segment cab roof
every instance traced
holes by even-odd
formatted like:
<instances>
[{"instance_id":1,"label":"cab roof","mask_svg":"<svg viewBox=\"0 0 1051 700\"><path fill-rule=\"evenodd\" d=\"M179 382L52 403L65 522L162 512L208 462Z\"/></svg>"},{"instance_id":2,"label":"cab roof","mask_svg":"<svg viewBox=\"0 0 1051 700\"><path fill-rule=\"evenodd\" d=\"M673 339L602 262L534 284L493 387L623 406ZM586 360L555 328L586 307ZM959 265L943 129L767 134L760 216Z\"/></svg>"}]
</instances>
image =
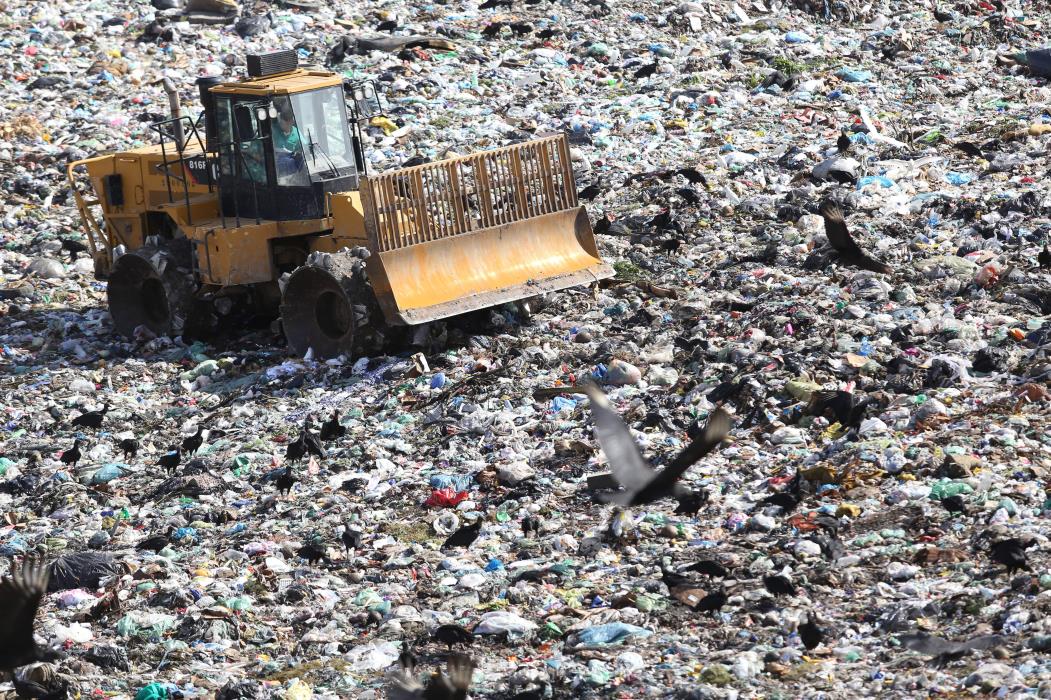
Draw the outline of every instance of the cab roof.
<instances>
[{"instance_id":1,"label":"cab roof","mask_svg":"<svg viewBox=\"0 0 1051 700\"><path fill-rule=\"evenodd\" d=\"M303 69L296 69L288 72L254 78L246 78L237 82L221 83L210 88L210 92L218 94L234 94L258 96L294 94L327 87L342 85L342 78L337 74L327 71L315 71Z\"/></svg>"}]
</instances>

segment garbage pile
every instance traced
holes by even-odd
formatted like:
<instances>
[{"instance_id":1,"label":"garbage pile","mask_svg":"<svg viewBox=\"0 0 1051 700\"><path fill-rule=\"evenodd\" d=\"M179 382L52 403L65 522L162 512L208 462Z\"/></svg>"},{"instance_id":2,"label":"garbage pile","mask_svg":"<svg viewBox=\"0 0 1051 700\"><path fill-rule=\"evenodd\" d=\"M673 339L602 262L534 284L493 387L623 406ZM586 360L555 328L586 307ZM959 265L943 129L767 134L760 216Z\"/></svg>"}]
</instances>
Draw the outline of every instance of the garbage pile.
<instances>
[{"instance_id":1,"label":"garbage pile","mask_svg":"<svg viewBox=\"0 0 1051 700\"><path fill-rule=\"evenodd\" d=\"M1051 466L1051 196L1045 182L1051 129L1046 6L1017 0L920 3L505 1L436 3L153 0L135 3L8 0L2 12L5 103L0 108L4 232L0 263L0 512L0 572L25 560L49 567L34 628L40 648L60 652L18 669L9 688L21 697L409 698L470 683L472 697L844 697L973 693L1051 697L1049 470ZM68 161L151 143L149 123L166 117L165 76L194 104L198 75L238 76L248 53L294 47L303 63L378 81L388 109L368 124L366 154L374 171L568 131L579 189L616 279L551 295L529 317L512 305L434 325L428 349L320 362L289 354L279 331L266 325L205 341L115 336L63 172Z\"/></svg>"}]
</instances>

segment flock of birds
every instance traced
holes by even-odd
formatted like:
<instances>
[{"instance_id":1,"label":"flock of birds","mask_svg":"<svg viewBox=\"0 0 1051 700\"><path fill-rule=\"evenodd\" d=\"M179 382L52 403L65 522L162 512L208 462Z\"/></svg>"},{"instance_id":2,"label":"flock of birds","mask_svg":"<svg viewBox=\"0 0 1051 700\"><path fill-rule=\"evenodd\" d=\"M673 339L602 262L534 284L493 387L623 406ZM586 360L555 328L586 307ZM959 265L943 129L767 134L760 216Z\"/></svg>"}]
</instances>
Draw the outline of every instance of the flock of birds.
<instances>
[{"instance_id":1,"label":"flock of birds","mask_svg":"<svg viewBox=\"0 0 1051 700\"><path fill-rule=\"evenodd\" d=\"M733 427L731 415L721 406L712 411L706 423L691 431L691 442L660 470L655 469L640 451L631 432L599 387L587 382L578 388L589 397L595 434L619 489L596 493L596 501L615 504L611 533L626 509L668 499L678 501L677 513L696 513L707 500L707 491L693 491L679 482L692 466L718 448L729 436ZM34 637L34 619L47 589L49 569L39 561L28 558L0 582L0 670L9 672L33 662L62 660L63 652L38 645ZM467 697L475 661L452 647L472 644L475 635L465 626L444 623L431 632L432 639L448 647L447 671L434 673L424 684L417 679L418 659L407 640L388 695L395 700L419 699L444 700ZM701 559L676 571L662 561L661 578L671 597L698 612L713 615L721 612L730 599L725 583L732 579L738 584L748 580L714 559ZM295 467L307 456L326 457L325 443L347 434L336 410L315 434L308 415L295 439L287 443L285 454L287 465L270 474L280 493L288 494L296 482ZM1031 569L1025 552L1033 543L1017 537L992 541L987 549L991 560L1003 566L1008 573ZM783 487L757 503L760 508L776 507L787 516L805 499L799 470ZM811 606L795 630L808 652L818 648L830 634ZM830 559L844 555L845 549L838 539L839 520L821 514L814 521L827 535L816 539ZM440 551L471 547L479 536L484 521L479 518L455 530L440 546ZM180 454L196 454L204 442L202 428L157 460L170 473L178 467ZM783 572L762 576L762 585L774 600L799 596L800 588ZM101 429L110 407L108 403L98 410L86 412L70 421L78 429ZM296 552L311 565L328 560L324 543L310 542ZM145 538L136 549L159 552L171 542L173 527L165 533ZM362 547L362 533L345 524L340 538L348 553ZM950 648L953 643L927 636L910 641L918 648ZM74 467L81 457L79 437L73 447L61 454L62 462ZM513 700L539 700L547 688L540 686L514 694ZM526 536L540 532L539 520L527 515L520 524ZM824 392L815 399L821 407L837 407L837 392ZM128 454L137 454L138 444L133 440L122 440L117 446ZM523 572L517 579L543 580L548 571ZM951 512L960 512L959 504L948 498L942 503ZM862 253L854 259L867 266L869 258ZM704 582L693 578L695 574L707 578ZM836 225L835 215L825 218Z\"/></svg>"}]
</instances>

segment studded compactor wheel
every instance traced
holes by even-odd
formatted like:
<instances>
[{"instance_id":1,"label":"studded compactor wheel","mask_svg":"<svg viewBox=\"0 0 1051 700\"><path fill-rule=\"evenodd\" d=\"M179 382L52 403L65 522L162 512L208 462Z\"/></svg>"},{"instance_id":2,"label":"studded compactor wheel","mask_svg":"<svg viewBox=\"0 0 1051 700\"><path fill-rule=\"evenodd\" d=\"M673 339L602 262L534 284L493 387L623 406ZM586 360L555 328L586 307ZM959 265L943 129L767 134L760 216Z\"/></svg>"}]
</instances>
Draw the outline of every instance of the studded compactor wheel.
<instances>
[{"instance_id":1,"label":"studded compactor wheel","mask_svg":"<svg viewBox=\"0 0 1051 700\"><path fill-rule=\"evenodd\" d=\"M192 272L189 267L189 241L151 242L147 245L129 252L116 259L108 279L107 292L109 309L116 331L126 337L133 337L136 329L141 326L160 336L167 335L176 336L181 334L193 302L196 286Z\"/></svg>"},{"instance_id":2,"label":"studded compactor wheel","mask_svg":"<svg viewBox=\"0 0 1051 700\"><path fill-rule=\"evenodd\" d=\"M364 259L369 254L361 249L336 253L315 253L291 274L284 286L280 311L283 328L289 345L296 354L303 355L312 349L314 356L320 359L332 358L341 355L351 356L361 347L375 345L382 316L365 274Z\"/></svg>"}]
</instances>

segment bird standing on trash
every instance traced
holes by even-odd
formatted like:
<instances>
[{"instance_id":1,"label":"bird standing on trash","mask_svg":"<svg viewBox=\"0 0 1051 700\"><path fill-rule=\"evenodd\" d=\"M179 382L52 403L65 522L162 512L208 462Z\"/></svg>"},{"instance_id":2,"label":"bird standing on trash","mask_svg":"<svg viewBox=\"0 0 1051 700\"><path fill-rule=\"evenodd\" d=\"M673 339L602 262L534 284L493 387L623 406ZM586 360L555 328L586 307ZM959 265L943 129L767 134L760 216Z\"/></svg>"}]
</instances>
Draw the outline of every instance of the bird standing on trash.
<instances>
[{"instance_id":1,"label":"bird standing on trash","mask_svg":"<svg viewBox=\"0 0 1051 700\"><path fill-rule=\"evenodd\" d=\"M63 239L61 246L62 250L66 251L69 255L71 262L75 262L78 254L84 252L88 252L88 247L84 244L72 239Z\"/></svg>"},{"instance_id":2,"label":"bird standing on trash","mask_svg":"<svg viewBox=\"0 0 1051 700\"><path fill-rule=\"evenodd\" d=\"M101 427L104 418L109 409L110 405L107 401L100 410L87 412L83 413L71 421L72 427L80 427L96 429Z\"/></svg>"},{"instance_id":3,"label":"bird standing on trash","mask_svg":"<svg viewBox=\"0 0 1051 700\"><path fill-rule=\"evenodd\" d=\"M637 69L634 73L634 78L639 79L648 78L654 75L658 69L658 60L655 56L653 64L645 65Z\"/></svg>"},{"instance_id":4,"label":"bird standing on trash","mask_svg":"<svg viewBox=\"0 0 1051 700\"><path fill-rule=\"evenodd\" d=\"M802 483L802 476L801 472L797 470L795 474L789 482L784 490L773 494L759 501L756 507L763 508L770 506L775 506L780 508L783 514L787 515L793 511L799 504L802 499L801 485Z\"/></svg>"},{"instance_id":5,"label":"bird standing on trash","mask_svg":"<svg viewBox=\"0 0 1051 700\"><path fill-rule=\"evenodd\" d=\"M1045 242L1041 251L1038 253L1037 260L1039 268L1044 269L1051 269L1051 249L1049 249L1049 244Z\"/></svg>"},{"instance_id":6,"label":"bird standing on trash","mask_svg":"<svg viewBox=\"0 0 1051 700\"><path fill-rule=\"evenodd\" d=\"M450 548L459 547L469 548L477 538L482 524L482 519L480 518L473 523L462 526L449 536L445 542L441 545L440 550L444 552Z\"/></svg>"},{"instance_id":7,"label":"bird standing on trash","mask_svg":"<svg viewBox=\"0 0 1051 700\"><path fill-rule=\"evenodd\" d=\"M961 494L955 494L940 499L940 504L952 515L966 513L967 509L966 502Z\"/></svg>"},{"instance_id":8,"label":"bird standing on trash","mask_svg":"<svg viewBox=\"0 0 1051 700\"><path fill-rule=\"evenodd\" d=\"M341 540L349 556L350 551L360 549L362 542L362 533L358 531L351 529L349 525L345 523L341 535Z\"/></svg>"},{"instance_id":9,"label":"bird standing on trash","mask_svg":"<svg viewBox=\"0 0 1051 700\"><path fill-rule=\"evenodd\" d=\"M444 624L435 629L433 636L438 642L445 644L451 650L454 645L471 645L474 640L474 635L470 631L461 625L453 624Z\"/></svg>"},{"instance_id":10,"label":"bird standing on trash","mask_svg":"<svg viewBox=\"0 0 1051 700\"><path fill-rule=\"evenodd\" d=\"M706 612L713 615L724 607L728 600L728 597L724 589L720 588L708 594L698 602L694 609L700 612Z\"/></svg>"},{"instance_id":11,"label":"bird standing on trash","mask_svg":"<svg viewBox=\"0 0 1051 700\"><path fill-rule=\"evenodd\" d=\"M811 612L807 614L806 622L801 623L798 627L798 632L801 640L804 646L808 651L812 650L818 646L823 642L825 635L824 630L819 626L815 614Z\"/></svg>"},{"instance_id":12,"label":"bird standing on trash","mask_svg":"<svg viewBox=\"0 0 1051 700\"><path fill-rule=\"evenodd\" d=\"M279 474L276 480L277 490L281 493L287 496L292 488L296 480L291 466L288 466Z\"/></svg>"},{"instance_id":13,"label":"bird standing on trash","mask_svg":"<svg viewBox=\"0 0 1051 700\"><path fill-rule=\"evenodd\" d=\"M837 149L839 153L848 153L852 146L852 141L846 132L841 132L837 140Z\"/></svg>"},{"instance_id":14,"label":"bird standing on trash","mask_svg":"<svg viewBox=\"0 0 1051 700\"><path fill-rule=\"evenodd\" d=\"M703 490L689 490L677 496L677 500L678 504L674 511L675 515L685 515L696 516L700 509L708 500L708 492Z\"/></svg>"},{"instance_id":15,"label":"bird standing on trash","mask_svg":"<svg viewBox=\"0 0 1051 700\"><path fill-rule=\"evenodd\" d=\"M57 651L39 647L34 640L34 623L41 599L46 594L48 585L48 569L36 561L27 561L18 566L12 565L11 573L0 582L0 671L10 672L19 667L38 662L59 660L63 656Z\"/></svg>"},{"instance_id":16,"label":"bird standing on trash","mask_svg":"<svg viewBox=\"0 0 1051 700\"><path fill-rule=\"evenodd\" d=\"M831 413L833 419L845 428L858 428L869 407L879 404L879 399L871 397L859 401L857 395L851 392L843 391L815 391L812 395L806 409L809 415L824 417L827 413Z\"/></svg>"},{"instance_id":17,"label":"bird standing on trash","mask_svg":"<svg viewBox=\"0 0 1051 700\"><path fill-rule=\"evenodd\" d=\"M771 575L763 578L764 588L774 596L793 596L797 595L797 590L790 580L785 575Z\"/></svg>"},{"instance_id":18,"label":"bird standing on trash","mask_svg":"<svg viewBox=\"0 0 1051 700\"><path fill-rule=\"evenodd\" d=\"M84 442L80 439L75 439L74 442L73 447L67 450L62 453L60 459L63 464L71 465L74 469L82 456L79 447Z\"/></svg>"},{"instance_id":19,"label":"bird standing on trash","mask_svg":"<svg viewBox=\"0 0 1051 700\"><path fill-rule=\"evenodd\" d=\"M258 35L268 30L273 24L273 14L269 11L264 14L248 14L241 17L235 22L234 29L237 34L243 39Z\"/></svg>"},{"instance_id":20,"label":"bird standing on trash","mask_svg":"<svg viewBox=\"0 0 1051 700\"><path fill-rule=\"evenodd\" d=\"M170 537L175 531L175 527L169 527L166 533L152 536L145 539L136 544L135 549L142 551L151 551L155 553L159 552L170 543Z\"/></svg>"},{"instance_id":21,"label":"bird standing on trash","mask_svg":"<svg viewBox=\"0 0 1051 700\"><path fill-rule=\"evenodd\" d=\"M322 424L320 432L320 438L324 441L329 441L346 435L346 427L340 423L340 414L338 410L333 410L331 418Z\"/></svg>"},{"instance_id":22,"label":"bird standing on trash","mask_svg":"<svg viewBox=\"0 0 1051 700\"><path fill-rule=\"evenodd\" d=\"M706 559L695 562L684 568L685 570L700 573L711 578L726 578L729 574L726 568L714 560Z\"/></svg>"},{"instance_id":23,"label":"bird standing on trash","mask_svg":"<svg viewBox=\"0 0 1051 700\"><path fill-rule=\"evenodd\" d=\"M285 460L290 464L294 464L302 460L306 453L306 446L301 435L287 444L285 454Z\"/></svg>"},{"instance_id":24,"label":"bird standing on trash","mask_svg":"<svg viewBox=\"0 0 1051 700\"><path fill-rule=\"evenodd\" d=\"M193 455L199 450L203 443L203 426L198 426L197 430L195 434L184 439L181 445L182 451L189 455Z\"/></svg>"},{"instance_id":25,"label":"bird standing on trash","mask_svg":"<svg viewBox=\"0 0 1051 700\"><path fill-rule=\"evenodd\" d=\"M309 543L299 548L296 555L305 560L311 565L316 566L319 562L327 560L326 548L322 544L316 543Z\"/></svg>"},{"instance_id":26,"label":"bird standing on trash","mask_svg":"<svg viewBox=\"0 0 1051 700\"><path fill-rule=\"evenodd\" d=\"M1026 544L1019 538L1011 538L991 544L990 550L992 560L1004 566L1009 574L1019 570L1031 570L1027 560L1026 551Z\"/></svg>"},{"instance_id":27,"label":"bird standing on trash","mask_svg":"<svg viewBox=\"0 0 1051 700\"><path fill-rule=\"evenodd\" d=\"M136 457L139 448L139 444L137 440L132 438L121 439L118 445L119 449L121 450L126 460L130 458Z\"/></svg>"},{"instance_id":28,"label":"bird standing on trash","mask_svg":"<svg viewBox=\"0 0 1051 700\"><path fill-rule=\"evenodd\" d=\"M173 446L170 451L161 456L158 461L157 464L165 469L170 476L181 462L180 446Z\"/></svg>"},{"instance_id":29,"label":"bird standing on trash","mask_svg":"<svg viewBox=\"0 0 1051 700\"><path fill-rule=\"evenodd\" d=\"M320 439L310 429L312 423L309 415L304 419L304 423L297 438L292 442L287 445L285 459L291 463L299 462L307 453L312 454L320 458L324 458L326 454L325 450L321 443Z\"/></svg>"},{"instance_id":30,"label":"bird standing on trash","mask_svg":"<svg viewBox=\"0 0 1051 700\"><path fill-rule=\"evenodd\" d=\"M521 526L524 536L529 537L536 537L540 531L540 523L539 519L535 518L530 514L526 514L521 521Z\"/></svg>"}]
</instances>

